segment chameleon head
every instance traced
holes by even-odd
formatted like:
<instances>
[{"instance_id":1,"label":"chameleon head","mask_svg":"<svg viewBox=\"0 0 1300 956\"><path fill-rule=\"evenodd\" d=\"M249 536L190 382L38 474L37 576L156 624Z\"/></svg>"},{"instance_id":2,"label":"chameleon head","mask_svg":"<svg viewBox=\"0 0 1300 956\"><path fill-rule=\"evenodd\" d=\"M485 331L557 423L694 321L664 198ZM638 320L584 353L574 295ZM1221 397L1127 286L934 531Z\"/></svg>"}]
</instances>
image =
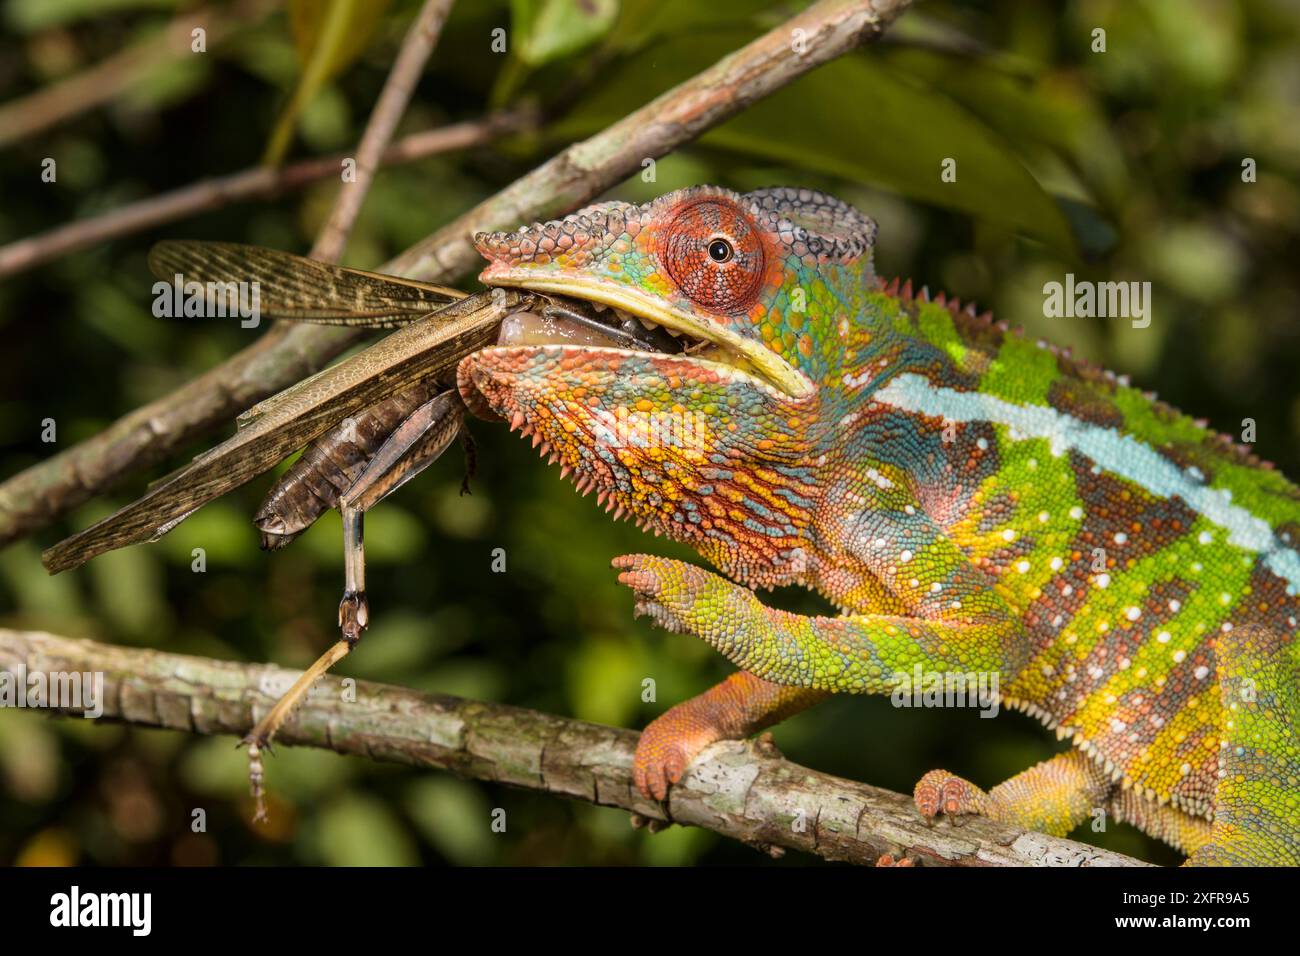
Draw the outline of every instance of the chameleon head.
<instances>
[{"instance_id":1,"label":"chameleon head","mask_svg":"<svg viewBox=\"0 0 1300 956\"><path fill-rule=\"evenodd\" d=\"M609 510L688 543L729 573L752 584L777 584L801 579L821 449L830 444L834 427L819 416L824 385L840 375L846 325L855 322L856 302L875 282L871 261L875 224L850 206L811 189L773 188L744 194L702 185L673 192L640 206L616 201L594 205L561 220L474 237L488 264L481 281L589 302L613 325L637 323L669 344L667 348L560 334L555 325L515 323L496 346L466 357L457 369L460 390L471 410L489 410L523 431L586 492L594 491Z\"/></svg>"}]
</instances>

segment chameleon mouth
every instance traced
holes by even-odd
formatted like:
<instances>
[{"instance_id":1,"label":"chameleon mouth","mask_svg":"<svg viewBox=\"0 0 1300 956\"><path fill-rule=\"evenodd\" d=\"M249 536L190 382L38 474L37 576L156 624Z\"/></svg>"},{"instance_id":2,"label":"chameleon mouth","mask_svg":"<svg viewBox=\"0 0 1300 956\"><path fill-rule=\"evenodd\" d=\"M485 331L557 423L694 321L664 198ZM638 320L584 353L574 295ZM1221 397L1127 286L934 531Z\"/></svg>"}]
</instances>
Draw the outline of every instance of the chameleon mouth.
<instances>
[{"instance_id":1,"label":"chameleon mouth","mask_svg":"<svg viewBox=\"0 0 1300 956\"><path fill-rule=\"evenodd\" d=\"M811 391L811 384L789 364L761 344L657 302L630 289L568 278L504 272L484 278L492 285L515 287L545 295L549 305L539 313L517 313L504 320L498 346L555 344L599 347L682 355L701 362L724 365L761 384L798 399Z\"/></svg>"}]
</instances>

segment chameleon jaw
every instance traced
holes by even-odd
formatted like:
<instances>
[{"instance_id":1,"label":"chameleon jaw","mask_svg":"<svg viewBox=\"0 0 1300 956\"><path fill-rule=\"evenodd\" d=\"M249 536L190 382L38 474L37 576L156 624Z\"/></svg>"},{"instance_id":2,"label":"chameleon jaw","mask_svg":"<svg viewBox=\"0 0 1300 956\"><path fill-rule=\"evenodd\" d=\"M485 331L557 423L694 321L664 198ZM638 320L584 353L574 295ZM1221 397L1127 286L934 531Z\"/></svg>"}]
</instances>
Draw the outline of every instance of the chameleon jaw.
<instances>
[{"instance_id":1,"label":"chameleon jaw","mask_svg":"<svg viewBox=\"0 0 1300 956\"><path fill-rule=\"evenodd\" d=\"M806 398L814 390L811 382L782 358L759 343L745 338L716 325L707 323L629 288L576 277L540 275L530 270L503 270L483 277L487 284L561 295L617 309L681 335L685 339L710 343L738 357L758 374L749 373L738 363L730 366L733 370L794 399Z\"/></svg>"}]
</instances>

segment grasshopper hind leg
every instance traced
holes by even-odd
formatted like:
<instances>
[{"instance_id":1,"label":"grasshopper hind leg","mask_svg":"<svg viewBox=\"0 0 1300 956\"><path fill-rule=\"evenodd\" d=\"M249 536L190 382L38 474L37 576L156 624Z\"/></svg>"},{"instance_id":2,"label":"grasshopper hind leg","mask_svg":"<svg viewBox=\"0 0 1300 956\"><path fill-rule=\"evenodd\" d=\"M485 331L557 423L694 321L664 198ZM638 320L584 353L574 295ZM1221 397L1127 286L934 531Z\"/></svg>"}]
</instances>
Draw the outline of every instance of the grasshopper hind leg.
<instances>
[{"instance_id":1,"label":"grasshopper hind leg","mask_svg":"<svg viewBox=\"0 0 1300 956\"><path fill-rule=\"evenodd\" d=\"M264 768L261 757L284 722L322 676L356 646L368 624L369 612L365 589L364 514L436 460L462 431L464 407L455 391L446 391L418 407L391 432L353 483L341 495L337 504L343 516L344 535L345 591L339 606L340 638L306 670L240 742L249 748L250 788L255 801L255 819L265 819Z\"/></svg>"},{"instance_id":2,"label":"grasshopper hind leg","mask_svg":"<svg viewBox=\"0 0 1300 956\"><path fill-rule=\"evenodd\" d=\"M339 502L343 520L344 544L345 583L344 595L339 604L338 622L344 640L352 647L360 640L361 634L368 625L369 613L365 587L364 537L364 511L352 505Z\"/></svg>"}]
</instances>

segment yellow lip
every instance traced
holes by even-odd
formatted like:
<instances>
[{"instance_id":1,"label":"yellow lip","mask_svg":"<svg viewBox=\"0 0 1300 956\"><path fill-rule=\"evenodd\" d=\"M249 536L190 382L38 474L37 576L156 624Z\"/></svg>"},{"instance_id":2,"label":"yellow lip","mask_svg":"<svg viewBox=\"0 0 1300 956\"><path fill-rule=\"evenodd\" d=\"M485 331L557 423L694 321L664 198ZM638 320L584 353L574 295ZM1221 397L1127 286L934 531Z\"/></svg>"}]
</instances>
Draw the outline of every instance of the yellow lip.
<instances>
[{"instance_id":1,"label":"yellow lip","mask_svg":"<svg viewBox=\"0 0 1300 956\"><path fill-rule=\"evenodd\" d=\"M576 277L550 276L524 270L503 270L483 277L487 285L513 287L543 293L553 293L607 305L647 319L658 324L714 343L740 354L772 384L791 397L798 398L807 396L813 390L810 382L782 358L760 344L715 325L704 323L686 313L665 306L660 302L633 289Z\"/></svg>"}]
</instances>

